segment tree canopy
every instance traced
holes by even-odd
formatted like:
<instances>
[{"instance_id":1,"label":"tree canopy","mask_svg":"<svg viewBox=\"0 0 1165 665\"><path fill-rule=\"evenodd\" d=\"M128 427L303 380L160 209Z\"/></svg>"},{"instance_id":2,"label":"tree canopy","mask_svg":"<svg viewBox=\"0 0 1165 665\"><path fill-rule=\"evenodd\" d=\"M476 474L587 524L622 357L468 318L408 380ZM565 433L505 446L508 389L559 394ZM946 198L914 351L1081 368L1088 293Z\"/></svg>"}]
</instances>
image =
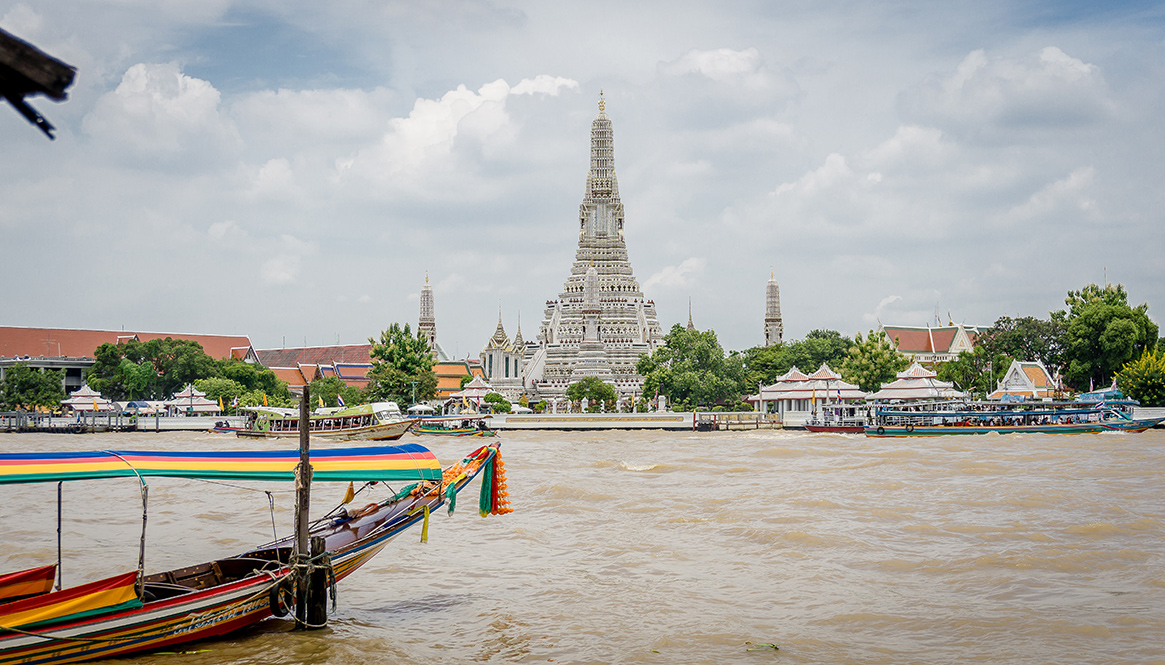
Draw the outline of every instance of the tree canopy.
<instances>
[{"instance_id":1,"label":"tree canopy","mask_svg":"<svg viewBox=\"0 0 1165 665\"><path fill-rule=\"evenodd\" d=\"M857 385L865 392L874 392L880 389L882 384L891 382L896 378L896 374L910 366L910 358L894 348L884 331L875 332L871 330L864 341L861 334L856 335L855 344L849 348L847 356L839 370L844 380Z\"/></svg>"},{"instance_id":2,"label":"tree canopy","mask_svg":"<svg viewBox=\"0 0 1165 665\"><path fill-rule=\"evenodd\" d=\"M816 329L807 334L805 339L769 346L761 346L748 349L743 353L749 387L774 383L776 378L786 373L794 366L808 373L813 373L825 363L836 370L848 356L848 350L853 346L854 341L833 330Z\"/></svg>"},{"instance_id":3,"label":"tree canopy","mask_svg":"<svg viewBox=\"0 0 1165 665\"><path fill-rule=\"evenodd\" d=\"M567 398L576 402L587 399L589 408L597 411L600 404L613 403L617 397L617 393L613 386L594 376L587 376L567 387L566 394Z\"/></svg>"},{"instance_id":4,"label":"tree canopy","mask_svg":"<svg viewBox=\"0 0 1165 665\"><path fill-rule=\"evenodd\" d=\"M1089 284L1079 291L1070 291L1065 301L1068 309L1053 313L1052 318L1065 326L1064 349L1063 353L1065 382L1072 388L1083 391L1110 384L1113 378L1125 364L1139 357L1156 346L1159 329L1147 316L1148 304L1131 307L1127 304L1127 293L1122 285L1104 285Z\"/></svg>"},{"instance_id":5,"label":"tree canopy","mask_svg":"<svg viewBox=\"0 0 1165 665\"><path fill-rule=\"evenodd\" d=\"M333 407L340 406L340 398L348 406L359 404L363 401L363 393L360 389L347 385L341 378L334 376L330 376L311 382L309 389L313 406L322 402L324 406Z\"/></svg>"},{"instance_id":6,"label":"tree canopy","mask_svg":"<svg viewBox=\"0 0 1165 665\"><path fill-rule=\"evenodd\" d=\"M1117 386L1126 396L1139 401L1142 406L1151 407L1165 407L1165 349L1155 348L1150 351L1146 351L1137 359L1126 363L1116 377Z\"/></svg>"},{"instance_id":7,"label":"tree canopy","mask_svg":"<svg viewBox=\"0 0 1165 665\"><path fill-rule=\"evenodd\" d=\"M635 370L645 378L644 395L663 394L676 409L683 410L712 406L718 402L737 402L748 387L742 355L735 353L727 356L718 341L714 331L687 330L684 326L677 324L664 336L664 343L653 354L640 356Z\"/></svg>"},{"instance_id":8,"label":"tree canopy","mask_svg":"<svg viewBox=\"0 0 1165 665\"><path fill-rule=\"evenodd\" d=\"M372 401L393 401L403 404L412 404L415 383L415 400L430 399L436 395L437 379L433 369L434 358L424 332L419 330L414 334L407 323L403 325L394 322L380 336L379 340L370 337L372 368L368 374L369 382L365 390L365 396Z\"/></svg>"},{"instance_id":9,"label":"tree canopy","mask_svg":"<svg viewBox=\"0 0 1165 665\"><path fill-rule=\"evenodd\" d=\"M991 328L981 330L975 342L976 349L982 347L991 358L1001 353L1016 360L1031 362L1038 361L1051 371L1055 372L1062 366L1066 328L1064 322L1053 319L1044 320L1033 317L1012 318L1004 316L999 318Z\"/></svg>"},{"instance_id":10,"label":"tree canopy","mask_svg":"<svg viewBox=\"0 0 1165 665\"><path fill-rule=\"evenodd\" d=\"M991 353L986 347L976 346L971 352L962 351L956 359L940 364L936 370L938 380L953 383L958 390L971 392L975 396L982 398L989 394L1007 372L1012 359L1004 353Z\"/></svg>"},{"instance_id":11,"label":"tree canopy","mask_svg":"<svg viewBox=\"0 0 1165 665\"><path fill-rule=\"evenodd\" d=\"M260 397L264 394L280 403L290 403L291 396L286 384L267 368L235 359L216 359L206 354L197 341L168 338L141 342L132 339L118 344L105 343L95 350L96 363L86 372L88 385L110 400L128 400L139 399L158 400L167 399L190 383L197 385L210 379L227 379L233 384L213 383L215 395L201 387L211 400L226 395L231 399L247 392L258 392ZM236 386L241 386L244 390L241 394Z\"/></svg>"},{"instance_id":12,"label":"tree canopy","mask_svg":"<svg viewBox=\"0 0 1165 665\"><path fill-rule=\"evenodd\" d=\"M26 363L18 363L6 370L4 380L0 385L0 409L32 409L40 407L56 408L65 397L62 385L64 377L64 370L39 370L31 368Z\"/></svg>"}]
</instances>

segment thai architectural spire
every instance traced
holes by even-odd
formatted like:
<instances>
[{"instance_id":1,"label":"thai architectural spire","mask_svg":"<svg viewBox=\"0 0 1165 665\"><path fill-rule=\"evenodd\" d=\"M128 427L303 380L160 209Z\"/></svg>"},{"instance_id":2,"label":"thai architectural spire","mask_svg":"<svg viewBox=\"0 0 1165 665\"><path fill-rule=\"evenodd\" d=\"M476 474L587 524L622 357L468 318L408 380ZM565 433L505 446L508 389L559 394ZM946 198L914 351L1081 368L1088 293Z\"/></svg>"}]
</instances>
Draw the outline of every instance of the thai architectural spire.
<instances>
[{"instance_id":1,"label":"thai architectural spire","mask_svg":"<svg viewBox=\"0 0 1165 665\"><path fill-rule=\"evenodd\" d=\"M691 299L689 296L689 317L687 325L687 331L695 331L696 329L693 322L692 313L692 308Z\"/></svg>"},{"instance_id":2,"label":"thai architectural spire","mask_svg":"<svg viewBox=\"0 0 1165 665\"><path fill-rule=\"evenodd\" d=\"M766 290L766 310L764 324L765 346L772 346L782 343L783 337L783 324L780 306L779 286L774 274L771 270Z\"/></svg>"},{"instance_id":3,"label":"thai architectural spire","mask_svg":"<svg viewBox=\"0 0 1165 665\"><path fill-rule=\"evenodd\" d=\"M425 283L421 290L420 299L420 309L418 326L418 330L424 333L434 357L438 358L438 349L436 339L434 302L432 289L429 283L429 277L426 271Z\"/></svg>"},{"instance_id":4,"label":"thai architectural spire","mask_svg":"<svg viewBox=\"0 0 1165 665\"><path fill-rule=\"evenodd\" d=\"M578 218L578 248L570 273L557 300L548 301L538 336L539 347L530 351L524 362L526 387L545 397L562 396L569 385L584 375L598 376L614 385L619 394L629 396L642 390L643 378L635 373L635 364L640 354L653 352L662 342L663 333L658 322L654 303L646 299L633 275L624 238L624 209L620 198L614 159L612 122L605 111L605 100L600 94L599 111L591 125L590 162Z\"/></svg>"}]
</instances>

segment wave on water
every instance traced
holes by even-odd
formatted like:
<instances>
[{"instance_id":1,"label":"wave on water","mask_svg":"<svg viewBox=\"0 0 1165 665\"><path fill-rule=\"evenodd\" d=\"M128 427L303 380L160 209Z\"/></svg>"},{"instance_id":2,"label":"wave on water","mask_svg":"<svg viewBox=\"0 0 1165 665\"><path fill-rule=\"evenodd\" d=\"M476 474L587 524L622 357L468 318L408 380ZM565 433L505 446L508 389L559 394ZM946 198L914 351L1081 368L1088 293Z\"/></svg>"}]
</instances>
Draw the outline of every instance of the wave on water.
<instances>
[{"instance_id":1,"label":"wave on water","mask_svg":"<svg viewBox=\"0 0 1165 665\"><path fill-rule=\"evenodd\" d=\"M683 469L684 467L680 465L663 463L632 463L621 460L601 460L596 462L595 466L602 469L613 468L624 471L637 472L646 472L667 473Z\"/></svg>"}]
</instances>

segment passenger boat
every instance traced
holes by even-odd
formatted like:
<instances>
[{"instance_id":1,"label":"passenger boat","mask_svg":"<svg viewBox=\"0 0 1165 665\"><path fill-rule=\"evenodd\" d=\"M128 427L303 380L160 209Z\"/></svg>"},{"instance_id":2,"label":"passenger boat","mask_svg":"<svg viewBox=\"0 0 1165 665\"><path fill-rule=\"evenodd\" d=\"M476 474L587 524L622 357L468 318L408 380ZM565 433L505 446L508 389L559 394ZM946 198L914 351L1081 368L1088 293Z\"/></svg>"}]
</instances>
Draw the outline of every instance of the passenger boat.
<instances>
[{"instance_id":1,"label":"passenger boat","mask_svg":"<svg viewBox=\"0 0 1165 665\"><path fill-rule=\"evenodd\" d=\"M490 414L479 415L431 416L424 417L410 430L417 435L456 436L496 436L497 432L488 428L485 419L490 418Z\"/></svg>"},{"instance_id":2,"label":"passenger boat","mask_svg":"<svg viewBox=\"0 0 1165 665\"><path fill-rule=\"evenodd\" d=\"M179 569L145 575L144 570L145 516L139 570L58 591L49 591L50 566L0 576L0 589L16 589L15 595L0 598L0 663L64 663L106 658L162 648L227 633L273 616L286 617L295 596L295 568L294 537L281 539L237 555ZM504 472L498 445L482 447L443 470L430 450L416 444L312 451L310 459L315 480L367 481L352 497L371 487L387 488L386 482L412 483L356 510L340 506L310 525L310 535L324 538L326 554L305 563L326 568L329 587L347 577L407 528L423 521L426 535L430 512L448 502L451 513L458 491L480 474L483 478L478 512L483 515L509 513ZM299 451L200 453L101 451L92 453L0 454L0 483L21 483L138 476L146 498L144 475L241 480L294 480Z\"/></svg>"},{"instance_id":3,"label":"passenger boat","mask_svg":"<svg viewBox=\"0 0 1165 665\"><path fill-rule=\"evenodd\" d=\"M378 402L347 407L317 409L310 416L310 433L313 438L340 440L386 441L400 439L418 420L402 416L398 406L393 402ZM271 407L242 407L256 414L254 421L247 428L236 431L236 436L254 438L299 438L299 412L295 409Z\"/></svg>"},{"instance_id":4,"label":"passenger boat","mask_svg":"<svg viewBox=\"0 0 1165 665\"><path fill-rule=\"evenodd\" d=\"M995 433L1003 434L1014 433L1076 434L1112 431L1125 432L1141 432L1162 422L1165 418L1133 418L1131 408L1138 403L1129 399L1104 402L955 402L923 403L912 407L896 406L877 408L875 419L863 429L866 436L875 437L965 435Z\"/></svg>"},{"instance_id":5,"label":"passenger boat","mask_svg":"<svg viewBox=\"0 0 1165 665\"><path fill-rule=\"evenodd\" d=\"M819 433L835 433L860 434L864 432L870 407L843 403L822 405L820 412L814 411L810 418L803 426L807 431Z\"/></svg>"}]
</instances>

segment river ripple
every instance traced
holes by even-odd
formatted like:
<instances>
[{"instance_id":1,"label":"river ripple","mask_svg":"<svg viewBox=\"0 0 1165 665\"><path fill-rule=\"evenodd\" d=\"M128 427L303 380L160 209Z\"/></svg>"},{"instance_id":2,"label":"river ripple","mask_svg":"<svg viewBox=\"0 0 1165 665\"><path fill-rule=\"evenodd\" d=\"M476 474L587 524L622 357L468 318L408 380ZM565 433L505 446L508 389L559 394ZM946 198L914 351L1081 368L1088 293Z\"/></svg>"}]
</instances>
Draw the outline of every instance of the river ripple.
<instances>
[{"instance_id":1,"label":"river ripple","mask_svg":"<svg viewBox=\"0 0 1165 665\"><path fill-rule=\"evenodd\" d=\"M476 483L453 516L435 515L427 545L409 531L339 587L339 605L326 632L288 633L284 622L269 621L241 636L185 647L194 653L150 655L117 662L154 664L526 662L597 663L1165 663L1165 508L1162 501L1165 431L1141 434L977 436L895 440L795 432L516 432L500 436L515 513L482 520L476 513ZM151 478L148 569L172 568L240 551L271 537L272 521L264 488L276 498L275 523L280 535L290 533L293 495L285 485L225 484ZM65 484L65 583L74 584L136 567L141 498L133 480ZM56 557L56 485L1 486L3 541L0 572L36 565ZM257 445L210 433L0 436L0 450L245 448ZM444 463L456 460L480 442L409 437L432 447ZM315 484L312 504L323 511L342 495L343 485ZM748 650L772 642L781 649Z\"/></svg>"}]
</instances>

